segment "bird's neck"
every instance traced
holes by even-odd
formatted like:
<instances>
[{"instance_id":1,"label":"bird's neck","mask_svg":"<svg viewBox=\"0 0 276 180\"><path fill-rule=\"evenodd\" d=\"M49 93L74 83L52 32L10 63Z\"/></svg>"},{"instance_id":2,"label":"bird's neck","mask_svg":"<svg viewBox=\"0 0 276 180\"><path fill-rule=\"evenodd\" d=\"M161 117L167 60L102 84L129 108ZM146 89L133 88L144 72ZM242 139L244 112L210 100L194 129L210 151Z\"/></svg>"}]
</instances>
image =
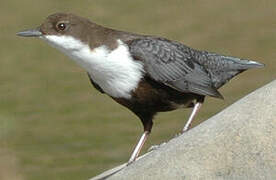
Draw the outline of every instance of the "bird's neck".
<instances>
[{"instance_id":1,"label":"bird's neck","mask_svg":"<svg viewBox=\"0 0 276 180\"><path fill-rule=\"evenodd\" d=\"M119 39L116 40L116 48L112 49L107 45L103 44L95 48L91 49L91 46L71 36L56 36L53 35L49 36L45 36L45 40L50 44L56 48L60 50L67 55L88 72L93 80L109 95L113 97L122 98L131 98L131 92L136 89L140 81L143 77L143 65L141 62L134 60L131 56L127 45L125 44Z\"/></svg>"}]
</instances>

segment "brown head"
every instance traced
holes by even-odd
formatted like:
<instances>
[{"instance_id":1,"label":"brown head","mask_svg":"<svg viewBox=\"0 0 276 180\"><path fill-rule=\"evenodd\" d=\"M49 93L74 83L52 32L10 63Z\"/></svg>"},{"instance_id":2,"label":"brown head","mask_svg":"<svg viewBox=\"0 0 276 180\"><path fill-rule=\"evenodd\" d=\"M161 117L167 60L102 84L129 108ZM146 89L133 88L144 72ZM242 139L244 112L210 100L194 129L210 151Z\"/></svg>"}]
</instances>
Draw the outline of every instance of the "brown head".
<instances>
[{"instance_id":1,"label":"brown head","mask_svg":"<svg viewBox=\"0 0 276 180\"><path fill-rule=\"evenodd\" d=\"M90 30L90 31L94 29L94 28L98 28L99 26L85 18L80 17L73 14L65 13L57 13L47 17L46 19L41 25L38 29L43 35L66 35L71 36L78 37L86 33L84 29L88 29L86 31Z\"/></svg>"},{"instance_id":2,"label":"brown head","mask_svg":"<svg viewBox=\"0 0 276 180\"><path fill-rule=\"evenodd\" d=\"M29 30L18 32L17 35L27 37L37 37L45 35L73 35L77 32L81 31L83 30L85 25L89 27L93 28L93 24L95 27L95 24L91 22L87 19L68 13L56 13L47 17L43 23L37 28Z\"/></svg>"},{"instance_id":3,"label":"brown head","mask_svg":"<svg viewBox=\"0 0 276 180\"><path fill-rule=\"evenodd\" d=\"M47 17L45 21L37 28L23 31L17 33L18 36L29 37L38 37L43 38L46 36L54 35L57 36L70 36L75 38L88 45L93 48L100 46L104 44L111 49L115 48L117 45L117 39L124 39L132 37L129 33L121 32L123 31L118 31L98 25L85 18L77 16L73 14L69 13L56 13ZM128 36L125 35L128 34Z\"/></svg>"}]
</instances>

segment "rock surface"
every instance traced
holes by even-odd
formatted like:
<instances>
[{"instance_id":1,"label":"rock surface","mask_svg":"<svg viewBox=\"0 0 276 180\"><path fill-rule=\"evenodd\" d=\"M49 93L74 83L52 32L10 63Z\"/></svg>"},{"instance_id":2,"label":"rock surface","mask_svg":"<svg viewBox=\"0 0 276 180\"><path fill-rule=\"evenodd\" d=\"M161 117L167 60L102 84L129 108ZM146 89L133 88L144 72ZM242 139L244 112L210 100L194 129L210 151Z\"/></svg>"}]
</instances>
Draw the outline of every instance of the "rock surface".
<instances>
[{"instance_id":1,"label":"rock surface","mask_svg":"<svg viewBox=\"0 0 276 180\"><path fill-rule=\"evenodd\" d=\"M134 163L129 166L122 165L108 171L92 179L125 180L137 180L172 179L176 180L191 179L233 179L237 180L242 179L258 180L263 179L276 180L276 79L274 81L250 94L235 103L203 123L178 137L171 140L157 149L145 155ZM109 173L114 174L106 177Z\"/></svg>"}]
</instances>

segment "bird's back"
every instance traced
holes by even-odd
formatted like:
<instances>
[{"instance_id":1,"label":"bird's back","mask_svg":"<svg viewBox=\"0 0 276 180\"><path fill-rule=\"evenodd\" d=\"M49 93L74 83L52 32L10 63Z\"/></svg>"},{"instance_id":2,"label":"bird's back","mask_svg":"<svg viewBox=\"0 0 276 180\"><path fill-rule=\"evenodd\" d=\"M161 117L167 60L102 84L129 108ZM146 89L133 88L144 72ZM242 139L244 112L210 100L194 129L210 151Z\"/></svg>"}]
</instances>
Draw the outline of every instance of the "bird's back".
<instances>
[{"instance_id":1,"label":"bird's back","mask_svg":"<svg viewBox=\"0 0 276 180\"><path fill-rule=\"evenodd\" d=\"M157 81L165 84L184 93L193 93L201 95L207 95L215 97L222 98L222 95L216 90L219 88L236 75L250 68L263 67L263 65L254 61L244 60L237 58L196 50L175 41L171 41L163 38L149 37L141 37L128 42L130 52L134 58L143 61L147 73L149 77Z\"/></svg>"}]
</instances>

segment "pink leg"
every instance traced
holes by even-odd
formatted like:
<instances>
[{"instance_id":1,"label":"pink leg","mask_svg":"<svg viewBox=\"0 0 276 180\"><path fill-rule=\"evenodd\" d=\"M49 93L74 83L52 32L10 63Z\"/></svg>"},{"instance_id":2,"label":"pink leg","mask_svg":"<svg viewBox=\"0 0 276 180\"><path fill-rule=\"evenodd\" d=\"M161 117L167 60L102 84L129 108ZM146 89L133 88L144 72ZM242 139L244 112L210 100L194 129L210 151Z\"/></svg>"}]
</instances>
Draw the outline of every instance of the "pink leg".
<instances>
[{"instance_id":1,"label":"pink leg","mask_svg":"<svg viewBox=\"0 0 276 180\"><path fill-rule=\"evenodd\" d=\"M199 110L202 105L202 102L197 102L195 105L191 114L182 131L182 133L186 132L189 128L195 116Z\"/></svg>"},{"instance_id":2,"label":"pink leg","mask_svg":"<svg viewBox=\"0 0 276 180\"><path fill-rule=\"evenodd\" d=\"M132 153L130 158L128 162L128 165L135 161L139 155L140 152L142 148L150 133L149 131L144 131L144 132L140 138L136 146L135 147L134 151Z\"/></svg>"}]
</instances>

